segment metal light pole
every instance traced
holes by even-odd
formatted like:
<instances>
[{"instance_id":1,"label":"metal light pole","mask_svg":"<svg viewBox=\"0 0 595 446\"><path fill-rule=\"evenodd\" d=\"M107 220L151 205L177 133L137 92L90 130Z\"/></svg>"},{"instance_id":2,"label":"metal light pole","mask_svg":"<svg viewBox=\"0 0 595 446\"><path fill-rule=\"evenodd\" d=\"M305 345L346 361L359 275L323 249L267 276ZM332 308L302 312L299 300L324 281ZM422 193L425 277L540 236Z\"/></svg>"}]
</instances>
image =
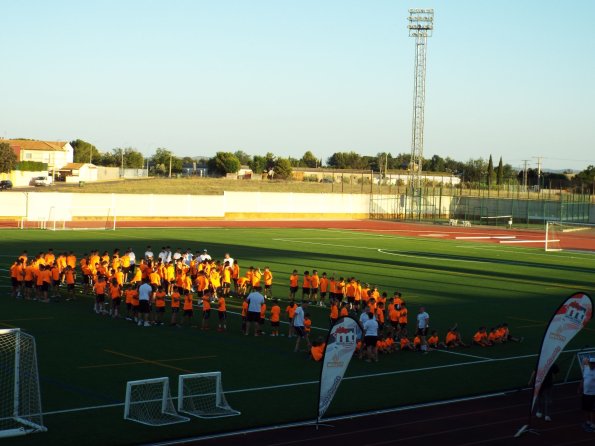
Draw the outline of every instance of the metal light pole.
<instances>
[{"instance_id":1,"label":"metal light pole","mask_svg":"<svg viewBox=\"0 0 595 446\"><path fill-rule=\"evenodd\" d=\"M412 134L411 159L409 165L409 187L411 191L412 207L412 215L416 200L420 201L418 207L418 213L421 213L421 177L423 158L423 146L425 91L426 65L427 45L427 38L432 36L434 25L434 9L409 9L409 36L415 38L415 58Z\"/></svg>"}]
</instances>

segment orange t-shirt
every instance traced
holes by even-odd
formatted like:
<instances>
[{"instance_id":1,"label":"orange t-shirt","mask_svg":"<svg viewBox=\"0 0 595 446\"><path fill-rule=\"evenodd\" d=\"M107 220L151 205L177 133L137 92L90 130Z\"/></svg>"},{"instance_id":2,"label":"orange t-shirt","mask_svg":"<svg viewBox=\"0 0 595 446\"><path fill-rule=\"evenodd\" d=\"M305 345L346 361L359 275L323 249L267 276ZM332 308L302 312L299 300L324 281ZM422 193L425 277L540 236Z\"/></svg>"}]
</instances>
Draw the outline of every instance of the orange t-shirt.
<instances>
[{"instance_id":1,"label":"orange t-shirt","mask_svg":"<svg viewBox=\"0 0 595 446\"><path fill-rule=\"evenodd\" d=\"M105 294L107 283L104 281L98 281L95 285L94 287L95 293L99 295L101 294Z\"/></svg>"},{"instance_id":2,"label":"orange t-shirt","mask_svg":"<svg viewBox=\"0 0 595 446\"><path fill-rule=\"evenodd\" d=\"M221 297L218 300L218 311L221 312L226 312L226 303L225 298Z\"/></svg>"},{"instance_id":3,"label":"orange t-shirt","mask_svg":"<svg viewBox=\"0 0 595 446\"><path fill-rule=\"evenodd\" d=\"M324 343L319 346L313 346L311 349L311 354L314 360L317 361L321 361L323 357L325 348L325 344Z\"/></svg>"},{"instance_id":4,"label":"orange t-shirt","mask_svg":"<svg viewBox=\"0 0 595 446\"><path fill-rule=\"evenodd\" d=\"M211 309L210 296L208 297L203 297L202 299L203 305L202 307L203 311L207 311Z\"/></svg>"},{"instance_id":5,"label":"orange t-shirt","mask_svg":"<svg viewBox=\"0 0 595 446\"><path fill-rule=\"evenodd\" d=\"M338 319L339 315L339 311L337 305L333 304L330 309L330 318L333 319Z\"/></svg>"},{"instance_id":6,"label":"orange t-shirt","mask_svg":"<svg viewBox=\"0 0 595 446\"><path fill-rule=\"evenodd\" d=\"M281 309L278 305L273 305L271 308L271 312L270 321L273 322L278 322L280 321L280 317Z\"/></svg>"},{"instance_id":7,"label":"orange t-shirt","mask_svg":"<svg viewBox=\"0 0 595 446\"><path fill-rule=\"evenodd\" d=\"M448 343L456 341L457 337L457 335L453 332L449 331L446 336L445 341L448 345Z\"/></svg>"},{"instance_id":8,"label":"orange t-shirt","mask_svg":"<svg viewBox=\"0 0 595 446\"><path fill-rule=\"evenodd\" d=\"M400 340L400 348L402 349L406 347L406 346L410 344L410 342L408 338L404 337L403 336Z\"/></svg>"},{"instance_id":9,"label":"orange t-shirt","mask_svg":"<svg viewBox=\"0 0 595 446\"><path fill-rule=\"evenodd\" d=\"M306 318L305 320L304 318L304 328L306 333L309 333L311 330L312 322L310 319Z\"/></svg>"},{"instance_id":10,"label":"orange t-shirt","mask_svg":"<svg viewBox=\"0 0 595 446\"><path fill-rule=\"evenodd\" d=\"M325 293L328 291L329 281L326 277L322 277L321 279L320 277L320 285L319 283L320 291L321 293Z\"/></svg>"},{"instance_id":11,"label":"orange t-shirt","mask_svg":"<svg viewBox=\"0 0 595 446\"><path fill-rule=\"evenodd\" d=\"M295 312L297 308L297 305L291 306L292 305L288 305L286 308L285 312L286 312L289 319L293 319Z\"/></svg>"},{"instance_id":12,"label":"orange t-shirt","mask_svg":"<svg viewBox=\"0 0 595 446\"><path fill-rule=\"evenodd\" d=\"M184 296L184 302L183 309L186 310L192 310L193 306L193 301L192 294L188 294Z\"/></svg>"},{"instance_id":13,"label":"orange t-shirt","mask_svg":"<svg viewBox=\"0 0 595 446\"><path fill-rule=\"evenodd\" d=\"M110 296L113 300L114 299L121 297L121 293L120 288L118 285L114 286L113 284L110 284L110 290L109 288Z\"/></svg>"},{"instance_id":14,"label":"orange t-shirt","mask_svg":"<svg viewBox=\"0 0 595 446\"><path fill-rule=\"evenodd\" d=\"M180 306L180 301L181 297L179 292L176 291L171 294L171 308L179 308Z\"/></svg>"},{"instance_id":15,"label":"orange t-shirt","mask_svg":"<svg viewBox=\"0 0 595 446\"><path fill-rule=\"evenodd\" d=\"M155 304L156 308L160 308L165 307L165 300L166 294L164 291L160 291L155 293Z\"/></svg>"},{"instance_id":16,"label":"orange t-shirt","mask_svg":"<svg viewBox=\"0 0 595 446\"><path fill-rule=\"evenodd\" d=\"M294 274L290 275L290 287L298 287L299 276L297 274Z\"/></svg>"}]
</instances>

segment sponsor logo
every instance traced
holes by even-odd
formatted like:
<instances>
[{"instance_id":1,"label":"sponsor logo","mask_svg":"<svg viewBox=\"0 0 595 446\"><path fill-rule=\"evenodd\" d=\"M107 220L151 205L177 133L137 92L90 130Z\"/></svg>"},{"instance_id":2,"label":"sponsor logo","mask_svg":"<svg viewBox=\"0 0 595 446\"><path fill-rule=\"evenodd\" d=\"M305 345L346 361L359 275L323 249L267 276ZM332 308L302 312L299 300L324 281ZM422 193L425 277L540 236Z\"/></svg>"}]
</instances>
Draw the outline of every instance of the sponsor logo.
<instances>
[{"instance_id":1,"label":"sponsor logo","mask_svg":"<svg viewBox=\"0 0 595 446\"><path fill-rule=\"evenodd\" d=\"M556 329L556 331L550 333L549 338L552 340L560 342L566 342L566 336L562 335L562 332L566 330L564 326L561 326Z\"/></svg>"},{"instance_id":2,"label":"sponsor logo","mask_svg":"<svg viewBox=\"0 0 595 446\"><path fill-rule=\"evenodd\" d=\"M340 360L340 358L339 354L335 353L327 363L326 362L327 367L332 368L339 368L344 367L345 363L344 362Z\"/></svg>"}]
</instances>

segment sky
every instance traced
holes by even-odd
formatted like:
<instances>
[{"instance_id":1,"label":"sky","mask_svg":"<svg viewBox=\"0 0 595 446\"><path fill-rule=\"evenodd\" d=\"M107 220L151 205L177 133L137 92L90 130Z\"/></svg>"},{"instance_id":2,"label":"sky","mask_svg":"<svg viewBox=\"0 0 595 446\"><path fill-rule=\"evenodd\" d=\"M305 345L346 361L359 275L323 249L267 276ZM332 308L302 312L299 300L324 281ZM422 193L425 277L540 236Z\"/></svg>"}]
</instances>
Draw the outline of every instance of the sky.
<instances>
[{"instance_id":1,"label":"sky","mask_svg":"<svg viewBox=\"0 0 595 446\"><path fill-rule=\"evenodd\" d=\"M149 156L160 146L180 156L212 156L218 151L243 151L251 155L273 154L300 158L308 149L324 161L335 152L352 150L363 155L410 153L414 70L414 39L407 35L408 8L435 8L435 32L428 40L424 148L426 158L435 154L460 160L495 157L518 168L528 159L528 167L536 167L539 156L545 169L582 169L595 164L595 28L590 24L595 12L595 1L465 0L191 0L0 1L0 99L0 137L69 141L82 138L106 152L118 147L133 147Z\"/></svg>"}]
</instances>

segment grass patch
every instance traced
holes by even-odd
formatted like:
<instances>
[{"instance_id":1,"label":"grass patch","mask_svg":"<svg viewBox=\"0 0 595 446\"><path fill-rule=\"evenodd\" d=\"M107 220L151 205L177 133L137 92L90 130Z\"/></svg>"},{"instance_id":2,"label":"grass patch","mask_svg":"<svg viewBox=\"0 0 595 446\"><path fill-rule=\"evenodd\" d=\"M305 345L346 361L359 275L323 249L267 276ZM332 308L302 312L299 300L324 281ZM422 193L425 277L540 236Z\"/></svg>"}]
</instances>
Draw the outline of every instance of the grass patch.
<instances>
[{"instance_id":1,"label":"grass patch","mask_svg":"<svg viewBox=\"0 0 595 446\"><path fill-rule=\"evenodd\" d=\"M549 253L533 249L434 239L412 238L336 230L274 229L136 229L109 231L4 231L1 244L0 271L3 277L0 304L0 325L19 326L36 337L47 433L9 440L12 445L99 445L147 442L314 418L320 365L292 352L294 342L284 337L245 337L240 331L240 317L230 313L227 333L205 332L189 327L139 327L123 320L115 320L92 314L92 296L79 295L78 301L47 304L11 299L7 270L13 258L25 249L33 254L51 247L56 251L74 250L78 257L92 248L110 251L131 246L140 256L147 245L200 249L205 248L218 259L229 251L245 270L248 266L269 266L274 274L273 294L284 299L287 294L289 272L316 269L345 276L353 275L390 293L400 289L410 309L410 327L419 306L424 304L431 315L431 327L443 334L456 321L467 341L478 326L508 322L514 335L525 336L525 342L484 349L474 347L453 353L433 352L426 356L407 351L381 357L378 365L353 360L329 412L329 416L516 388L526 386L547 320L562 300L577 290L593 292L594 256L561 252ZM221 370L227 398L232 407L241 411L242 416L208 421L198 420L163 428L151 428L123 420L123 403L126 381L168 375L174 384L180 373ZM315 336L324 333L328 325L328 309L311 307ZM586 329L567 348L578 348L592 341L594 331ZM559 360L563 377L574 354L567 353ZM239 301L232 299L227 308L232 313L239 311Z\"/></svg>"}]
</instances>

